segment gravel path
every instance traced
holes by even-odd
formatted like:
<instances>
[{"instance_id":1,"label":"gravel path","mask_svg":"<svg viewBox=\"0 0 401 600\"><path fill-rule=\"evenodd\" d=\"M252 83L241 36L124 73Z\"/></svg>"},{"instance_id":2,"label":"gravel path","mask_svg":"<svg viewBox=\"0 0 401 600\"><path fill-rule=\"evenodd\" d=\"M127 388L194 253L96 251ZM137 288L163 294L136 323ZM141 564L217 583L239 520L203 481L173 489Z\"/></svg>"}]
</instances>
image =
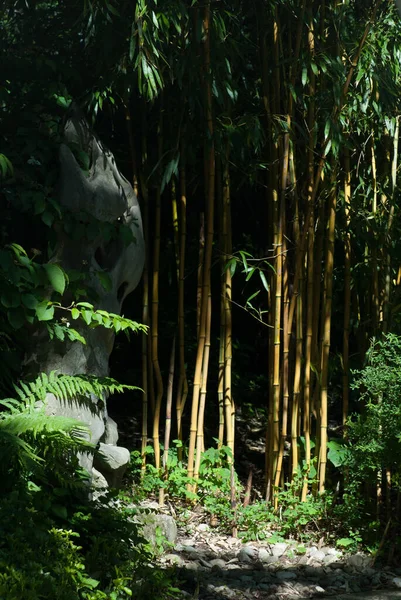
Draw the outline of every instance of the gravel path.
<instances>
[{"instance_id":1,"label":"gravel path","mask_svg":"<svg viewBox=\"0 0 401 600\"><path fill-rule=\"evenodd\" d=\"M253 600L289 600L324 597L331 597L340 600L401 600L401 569L388 567L380 568L373 567L371 557L363 554L344 555L336 549L328 546L310 546L305 548L293 541L270 544L266 542L242 544L240 540L218 534L205 523L198 523L191 532L191 537L181 530L173 549L161 557L160 562L163 566L175 566L182 583L180 587L185 597L201 600Z\"/></svg>"}]
</instances>

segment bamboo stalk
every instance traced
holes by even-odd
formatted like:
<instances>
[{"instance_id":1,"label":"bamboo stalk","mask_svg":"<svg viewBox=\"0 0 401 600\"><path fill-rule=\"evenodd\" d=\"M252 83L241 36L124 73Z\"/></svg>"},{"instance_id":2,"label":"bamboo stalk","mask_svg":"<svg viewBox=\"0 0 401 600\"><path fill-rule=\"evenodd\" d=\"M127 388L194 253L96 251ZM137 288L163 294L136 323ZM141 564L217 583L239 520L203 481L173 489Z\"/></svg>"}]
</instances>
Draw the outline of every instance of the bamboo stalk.
<instances>
[{"instance_id":1,"label":"bamboo stalk","mask_svg":"<svg viewBox=\"0 0 401 600\"><path fill-rule=\"evenodd\" d=\"M204 48L205 82L206 100L205 104L206 112L206 121L209 139L209 147L205 157L208 164L207 199L207 228L203 274L203 283L199 333L193 388L188 463L188 477L194 477L194 464L200 390L203 360L206 337L206 327L209 299L209 288L214 228L214 200L215 178L214 133L212 110L212 94L210 72L210 35L211 19L210 0L205 5L203 22L204 34Z\"/></svg>"},{"instance_id":2,"label":"bamboo stalk","mask_svg":"<svg viewBox=\"0 0 401 600\"><path fill-rule=\"evenodd\" d=\"M282 425L276 467L274 477L274 487L278 488L280 484L284 452L284 445L287 434L288 411L289 399L289 339L288 322L289 305L288 276L288 263L286 254L286 237L282 234L282 239L281 251L282 255L281 262L281 266L283 274L282 287L284 300L283 313L283 354L282 358L283 386ZM287 184L289 161L289 133L285 132L284 138L282 164L281 183L280 215L281 231L285 233L285 220L286 216L285 207L286 188ZM278 501L275 498L275 507Z\"/></svg>"},{"instance_id":3,"label":"bamboo stalk","mask_svg":"<svg viewBox=\"0 0 401 600\"><path fill-rule=\"evenodd\" d=\"M166 398L166 415L165 428L164 447L162 464L163 476L163 481L165 485L168 480L168 463L171 429L172 409L173 387L174 380L175 356L176 339L174 335L171 351L169 370L168 382ZM161 486L159 490L159 505L163 507L165 498L165 487Z\"/></svg>"},{"instance_id":4,"label":"bamboo stalk","mask_svg":"<svg viewBox=\"0 0 401 600\"><path fill-rule=\"evenodd\" d=\"M197 426L196 451L194 472L193 477L198 480L202 453L204 450L204 417L206 402L207 386L210 351L211 329L211 318L212 306L210 281L209 283L207 292L208 294L208 310L206 322L206 328L204 350L202 365L201 382ZM205 289L202 293L206 293Z\"/></svg>"},{"instance_id":5,"label":"bamboo stalk","mask_svg":"<svg viewBox=\"0 0 401 600\"><path fill-rule=\"evenodd\" d=\"M319 465L319 493L322 494L325 489L326 468L327 460L327 448L328 398L328 375L330 344L331 326L332 291L333 283L334 253L335 234L336 204L337 197L334 176L329 196L328 219L327 249L325 260L325 302L323 306L324 321L321 366L321 386L320 409L320 429L319 446L320 450Z\"/></svg>"},{"instance_id":6,"label":"bamboo stalk","mask_svg":"<svg viewBox=\"0 0 401 600\"><path fill-rule=\"evenodd\" d=\"M188 393L188 385L186 373L185 358L185 317L184 308L185 274L186 238L187 233L186 218L186 214L187 194L186 190L185 145L184 136L181 136L180 157L180 227L179 250L178 289L178 335L179 357L179 376L177 388L176 403L177 425L177 435L179 440L182 441L182 417ZM178 447L178 459L182 462L182 446Z\"/></svg>"},{"instance_id":7,"label":"bamboo stalk","mask_svg":"<svg viewBox=\"0 0 401 600\"><path fill-rule=\"evenodd\" d=\"M224 376L224 398L226 433L226 443L232 453L232 459L228 460L233 464L234 458L235 408L232 395L232 314L231 310L232 302L232 288L231 273L230 269L226 269L224 280ZM229 160L229 146L227 145L223 177L224 178L223 197L223 230L225 234L225 250L226 256L232 255L231 230L231 220L230 216L231 208Z\"/></svg>"},{"instance_id":8,"label":"bamboo stalk","mask_svg":"<svg viewBox=\"0 0 401 600\"><path fill-rule=\"evenodd\" d=\"M159 300L159 281L160 259L160 240L161 218L161 189L159 184L156 193L155 215L154 236L153 261L152 294L152 312L151 331L153 372L155 377L156 385L156 396L155 409L153 423L153 441L155 457L155 465L156 469L160 469L160 449L159 432L161 405L163 394L163 382L158 357L158 322ZM162 128L163 125L162 118L163 113L161 108L160 113L159 136L159 147L158 149L159 157L161 161L163 149Z\"/></svg>"},{"instance_id":9,"label":"bamboo stalk","mask_svg":"<svg viewBox=\"0 0 401 600\"><path fill-rule=\"evenodd\" d=\"M387 230L387 240L389 240L394 216L394 197L396 188L397 178L398 155L399 135L399 125L400 117L397 115L393 143L393 152L391 166L391 202L388 213ZM385 284L384 292L383 311L383 333L387 333L390 325L390 305L391 283L391 254L387 250L386 257Z\"/></svg>"},{"instance_id":10,"label":"bamboo stalk","mask_svg":"<svg viewBox=\"0 0 401 600\"><path fill-rule=\"evenodd\" d=\"M345 145L344 152L344 191L345 229L344 250L345 255L344 272L344 318L343 341L343 412L342 419L345 435L345 427L348 416L349 404L349 335L351 307L351 250L350 221L351 185L350 162L349 148Z\"/></svg>"},{"instance_id":11,"label":"bamboo stalk","mask_svg":"<svg viewBox=\"0 0 401 600\"><path fill-rule=\"evenodd\" d=\"M377 260L377 236L374 230L373 237L373 243L371 263L372 265L372 325L373 335L376 335L379 323L380 302L379 291L379 276ZM372 209L373 222L375 223L377 214L377 198L378 194L377 189L377 169L375 149L375 140L372 133L371 148L372 183L373 188Z\"/></svg>"}]
</instances>

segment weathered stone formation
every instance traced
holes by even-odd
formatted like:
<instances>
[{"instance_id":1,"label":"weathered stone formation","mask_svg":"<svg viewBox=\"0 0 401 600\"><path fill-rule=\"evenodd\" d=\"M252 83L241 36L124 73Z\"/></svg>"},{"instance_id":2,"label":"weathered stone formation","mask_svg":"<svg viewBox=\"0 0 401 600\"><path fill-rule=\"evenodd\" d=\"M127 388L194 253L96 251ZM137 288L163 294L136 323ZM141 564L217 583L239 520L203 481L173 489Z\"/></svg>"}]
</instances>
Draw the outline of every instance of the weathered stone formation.
<instances>
[{"instance_id":1,"label":"weathered stone formation","mask_svg":"<svg viewBox=\"0 0 401 600\"><path fill-rule=\"evenodd\" d=\"M60 230L58 234L59 242L55 260L66 270L74 270L85 273L84 286L96 293L95 308L119 314L125 297L139 284L144 264L145 250L141 217L138 201L129 182L119 173L113 154L105 148L91 130L82 114L77 110L73 110L64 127L64 141L60 148L60 177L58 198L62 207L73 214L76 221L86 226L93 217L103 225L112 224L116 231L121 224L128 225L134 236L134 241L128 244L117 235L105 242L100 228L91 236L80 237ZM114 335L112 329L82 327L82 333L87 341L86 345L76 342L44 342L39 336L31 358L45 372L55 371L65 374L87 374L103 377L109 374L109 357L113 347ZM66 404L49 394L47 410L50 414L60 414L73 417L89 425L91 432L91 441L101 447L95 458L95 465L111 486L118 485L129 459L129 451L117 446L118 435L116 423L108 416L105 398L92 398L86 407L73 400ZM81 456L81 464L91 472L93 464L93 456ZM83 154L89 158L89 169L85 172L76 159ZM99 277L99 272L107 274L110 284L106 290ZM74 327L79 328L78 321L74 321ZM66 297L63 304L69 304Z\"/></svg>"}]
</instances>

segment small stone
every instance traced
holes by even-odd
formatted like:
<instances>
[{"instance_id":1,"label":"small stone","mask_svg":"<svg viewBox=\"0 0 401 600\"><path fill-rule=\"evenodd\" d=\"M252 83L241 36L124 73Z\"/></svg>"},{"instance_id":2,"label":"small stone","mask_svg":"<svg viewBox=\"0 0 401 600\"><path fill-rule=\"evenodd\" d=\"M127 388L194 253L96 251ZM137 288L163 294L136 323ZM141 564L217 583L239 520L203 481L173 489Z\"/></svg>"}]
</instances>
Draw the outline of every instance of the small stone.
<instances>
[{"instance_id":1,"label":"small stone","mask_svg":"<svg viewBox=\"0 0 401 600\"><path fill-rule=\"evenodd\" d=\"M398 588L401 588L401 578L399 577L395 577L392 579L392 583Z\"/></svg>"},{"instance_id":2,"label":"small stone","mask_svg":"<svg viewBox=\"0 0 401 600\"><path fill-rule=\"evenodd\" d=\"M287 570L276 571L276 577L279 579L283 581L288 580L293 580L297 578L297 574L293 571Z\"/></svg>"},{"instance_id":3,"label":"small stone","mask_svg":"<svg viewBox=\"0 0 401 600\"><path fill-rule=\"evenodd\" d=\"M183 552L188 554L191 555L198 554L198 550L194 547L189 545L188 546L184 546L183 551Z\"/></svg>"},{"instance_id":4,"label":"small stone","mask_svg":"<svg viewBox=\"0 0 401 600\"><path fill-rule=\"evenodd\" d=\"M249 563L257 559L258 554L258 550L255 547L251 546L246 546L242 548L241 549L238 555L240 562Z\"/></svg>"},{"instance_id":5,"label":"small stone","mask_svg":"<svg viewBox=\"0 0 401 600\"><path fill-rule=\"evenodd\" d=\"M322 561L324 560L326 555L325 555L323 551L316 550L318 551L315 552L311 555L310 556L313 560L314 561Z\"/></svg>"},{"instance_id":6,"label":"small stone","mask_svg":"<svg viewBox=\"0 0 401 600\"><path fill-rule=\"evenodd\" d=\"M283 555L286 551L288 546L288 544L284 543L276 543L272 548L272 555L275 556L279 557Z\"/></svg>"},{"instance_id":7,"label":"small stone","mask_svg":"<svg viewBox=\"0 0 401 600\"><path fill-rule=\"evenodd\" d=\"M186 570L197 571L205 570L204 567L202 567L200 563L195 560L193 560L193 561L185 563L185 568Z\"/></svg>"},{"instance_id":8,"label":"small stone","mask_svg":"<svg viewBox=\"0 0 401 600\"><path fill-rule=\"evenodd\" d=\"M369 565L371 559L368 557L361 554L354 554L356 555L351 555L347 560L347 565L354 568L359 569L361 569Z\"/></svg>"},{"instance_id":9,"label":"small stone","mask_svg":"<svg viewBox=\"0 0 401 600\"><path fill-rule=\"evenodd\" d=\"M315 589L316 592L320 594L321 594L325 593L325 589L320 586L316 586Z\"/></svg>"},{"instance_id":10,"label":"small stone","mask_svg":"<svg viewBox=\"0 0 401 600\"><path fill-rule=\"evenodd\" d=\"M323 559L323 563L326 565L329 565L335 562L336 562L336 556L332 555L326 554Z\"/></svg>"},{"instance_id":11,"label":"small stone","mask_svg":"<svg viewBox=\"0 0 401 600\"><path fill-rule=\"evenodd\" d=\"M204 532L209 531L210 529L209 525L205 523L200 523L197 528L199 530L197 531Z\"/></svg>"},{"instance_id":12,"label":"small stone","mask_svg":"<svg viewBox=\"0 0 401 600\"><path fill-rule=\"evenodd\" d=\"M215 559L210 560L209 564L213 567L220 569L224 569L226 566L226 564L224 560L217 558Z\"/></svg>"},{"instance_id":13,"label":"small stone","mask_svg":"<svg viewBox=\"0 0 401 600\"><path fill-rule=\"evenodd\" d=\"M182 540L181 544L183 545L181 546L192 546L196 543L195 540L191 539L184 539L186 540Z\"/></svg>"},{"instance_id":14,"label":"small stone","mask_svg":"<svg viewBox=\"0 0 401 600\"><path fill-rule=\"evenodd\" d=\"M311 547L307 549L307 554L308 556L312 556L314 553L318 551L318 548L315 546L311 546Z\"/></svg>"},{"instance_id":15,"label":"small stone","mask_svg":"<svg viewBox=\"0 0 401 600\"><path fill-rule=\"evenodd\" d=\"M341 553L339 551L334 548L327 548L326 552L324 552L328 555L332 556L336 556L336 557L341 555Z\"/></svg>"},{"instance_id":16,"label":"small stone","mask_svg":"<svg viewBox=\"0 0 401 600\"><path fill-rule=\"evenodd\" d=\"M179 556L175 554L168 554L164 556L164 560L169 563L177 565L182 566L184 563L183 559Z\"/></svg>"},{"instance_id":17,"label":"small stone","mask_svg":"<svg viewBox=\"0 0 401 600\"><path fill-rule=\"evenodd\" d=\"M170 515L150 513L140 513L135 516L135 520L141 524L142 524L142 536L154 545L159 541L159 534L160 532L167 542L174 543L177 536L177 526L174 520Z\"/></svg>"},{"instance_id":18,"label":"small stone","mask_svg":"<svg viewBox=\"0 0 401 600\"><path fill-rule=\"evenodd\" d=\"M267 562L268 562L271 557L272 556L268 550L264 548L260 548L258 554L258 558L262 563Z\"/></svg>"},{"instance_id":19,"label":"small stone","mask_svg":"<svg viewBox=\"0 0 401 600\"><path fill-rule=\"evenodd\" d=\"M279 562L279 557L277 556L270 555L265 557L263 561L263 564L268 565L272 565Z\"/></svg>"}]
</instances>

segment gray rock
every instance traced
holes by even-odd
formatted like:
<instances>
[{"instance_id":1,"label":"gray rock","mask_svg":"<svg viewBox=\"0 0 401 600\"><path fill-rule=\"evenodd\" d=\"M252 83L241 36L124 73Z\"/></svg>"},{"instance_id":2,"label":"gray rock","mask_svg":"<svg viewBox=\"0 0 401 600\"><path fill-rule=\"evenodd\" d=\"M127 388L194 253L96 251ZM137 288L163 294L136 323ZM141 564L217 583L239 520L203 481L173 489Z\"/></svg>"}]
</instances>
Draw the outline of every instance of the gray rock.
<instances>
[{"instance_id":1,"label":"gray rock","mask_svg":"<svg viewBox=\"0 0 401 600\"><path fill-rule=\"evenodd\" d=\"M264 564L269 565L271 565L275 564L279 562L279 558L280 557L271 555L272 556L265 556L263 563Z\"/></svg>"},{"instance_id":2,"label":"gray rock","mask_svg":"<svg viewBox=\"0 0 401 600\"><path fill-rule=\"evenodd\" d=\"M108 488L108 483L105 477L100 472L93 468L92 472L92 476L91 483L92 487L98 490L104 490Z\"/></svg>"},{"instance_id":3,"label":"gray rock","mask_svg":"<svg viewBox=\"0 0 401 600\"><path fill-rule=\"evenodd\" d=\"M117 423L108 415L105 424L105 430L101 440L103 443L112 445L116 446L119 438Z\"/></svg>"},{"instance_id":4,"label":"gray rock","mask_svg":"<svg viewBox=\"0 0 401 600\"><path fill-rule=\"evenodd\" d=\"M401 588L401 578L399 577L395 577L392 579L392 583L398 588Z\"/></svg>"},{"instance_id":5,"label":"gray rock","mask_svg":"<svg viewBox=\"0 0 401 600\"><path fill-rule=\"evenodd\" d=\"M155 546L156 541L160 541L160 536L161 534L168 543L174 543L177 537L177 527L173 518L169 515L150 513L140 513L135 516L135 521L142 524L142 534L145 538L147 540Z\"/></svg>"},{"instance_id":6,"label":"gray rock","mask_svg":"<svg viewBox=\"0 0 401 600\"><path fill-rule=\"evenodd\" d=\"M186 546L184 546L183 552L188 555L192 556L196 555L197 557L199 553L199 550L195 547L188 545Z\"/></svg>"},{"instance_id":7,"label":"gray rock","mask_svg":"<svg viewBox=\"0 0 401 600\"><path fill-rule=\"evenodd\" d=\"M276 572L276 577L280 580L285 581L297 579L297 575L294 571L288 570L281 570Z\"/></svg>"},{"instance_id":8,"label":"gray rock","mask_svg":"<svg viewBox=\"0 0 401 600\"><path fill-rule=\"evenodd\" d=\"M324 552L318 550L309 556L314 561L319 562L323 561L326 557L326 556L324 553ZM331 561L333 562L335 559Z\"/></svg>"},{"instance_id":9,"label":"gray rock","mask_svg":"<svg viewBox=\"0 0 401 600\"><path fill-rule=\"evenodd\" d=\"M262 563L267 562L269 561L272 556L271 554L268 550L264 548L260 548L258 552L258 558Z\"/></svg>"},{"instance_id":10,"label":"gray rock","mask_svg":"<svg viewBox=\"0 0 401 600\"><path fill-rule=\"evenodd\" d=\"M288 544L284 543L276 543L272 548L272 555L275 556L279 557L283 555L286 551L288 546Z\"/></svg>"},{"instance_id":11,"label":"gray rock","mask_svg":"<svg viewBox=\"0 0 401 600\"><path fill-rule=\"evenodd\" d=\"M316 593L320 594L324 594L325 593L325 589L320 586L316 586L314 589Z\"/></svg>"},{"instance_id":12,"label":"gray rock","mask_svg":"<svg viewBox=\"0 0 401 600\"><path fill-rule=\"evenodd\" d=\"M356 554L348 557L347 561L347 565L356 569L362 569L367 566L369 566L371 562L371 558L368 556L360 554Z\"/></svg>"},{"instance_id":13,"label":"gray rock","mask_svg":"<svg viewBox=\"0 0 401 600\"><path fill-rule=\"evenodd\" d=\"M249 563L257 559L258 555L258 551L255 547L248 545L247 545L242 548L241 549L238 554L238 558L240 562Z\"/></svg>"},{"instance_id":14,"label":"gray rock","mask_svg":"<svg viewBox=\"0 0 401 600\"><path fill-rule=\"evenodd\" d=\"M178 555L174 554L170 553L172 554L167 554L163 557L165 562L166 562L180 566L183 566L184 562L182 558Z\"/></svg>"},{"instance_id":15,"label":"gray rock","mask_svg":"<svg viewBox=\"0 0 401 600\"><path fill-rule=\"evenodd\" d=\"M342 553L334 548L330 548L330 547L326 549L321 549L326 552L325 553L325 554L330 555L336 556L337 557L341 555L341 554Z\"/></svg>"},{"instance_id":16,"label":"gray rock","mask_svg":"<svg viewBox=\"0 0 401 600\"><path fill-rule=\"evenodd\" d=\"M210 530L210 528L208 524L204 523L200 523L197 527L197 530L201 532L205 532Z\"/></svg>"},{"instance_id":17,"label":"gray rock","mask_svg":"<svg viewBox=\"0 0 401 600\"><path fill-rule=\"evenodd\" d=\"M192 546L193 547L195 543L196 543L194 539L191 538L190 540L189 538L187 539L182 540L181 545L184 547L188 546Z\"/></svg>"},{"instance_id":18,"label":"gray rock","mask_svg":"<svg viewBox=\"0 0 401 600\"><path fill-rule=\"evenodd\" d=\"M215 567L219 569L223 569L226 568L226 564L224 560L217 558L209 561L211 566L211 567Z\"/></svg>"},{"instance_id":19,"label":"gray rock","mask_svg":"<svg viewBox=\"0 0 401 600\"><path fill-rule=\"evenodd\" d=\"M326 565L329 565L335 562L336 562L337 559L336 556L332 555L326 554L323 559L323 563Z\"/></svg>"},{"instance_id":20,"label":"gray rock","mask_svg":"<svg viewBox=\"0 0 401 600\"><path fill-rule=\"evenodd\" d=\"M90 292L89 297L97 296L96 308L121 315L123 299L139 284L145 259L145 246L139 204L131 185L118 170L114 157L104 146L91 130L83 115L77 107L73 107L66 119L59 153L60 175L58 186L58 201L63 209L81 215L81 219L88 224L91 218L114 227L119 223L126 226L132 233L133 241L125 245L119 236L109 240L103 239L100 233L92 237L84 236L73 239L64 228L57 228L57 246L50 262L61 265L67 271L85 271L85 287ZM77 319L73 326L86 340L86 344L66 340L62 345L58 340L49 341L47 329L39 330L30 338L30 348L25 359L26 372L55 372L68 375L84 374L102 377L109 376L109 357L113 347L115 334L113 330L102 327L88 328ZM104 435L108 417L105 397L71 398L66 402L52 394L46 396L45 409L48 414L72 417L89 426L90 440L95 446ZM87 154L90 166L87 172L83 171L72 148ZM92 454L86 453L79 456L80 464L90 472L92 468ZM105 289L99 274L107 276L110 285ZM67 306L72 299L63 297L62 304Z\"/></svg>"},{"instance_id":21,"label":"gray rock","mask_svg":"<svg viewBox=\"0 0 401 600\"><path fill-rule=\"evenodd\" d=\"M104 497L109 486L107 481L103 475L93 467L91 475L92 475L91 480L91 486L93 490L91 494L92 500L97 500L100 498Z\"/></svg>"},{"instance_id":22,"label":"gray rock","mask_svg":"<svg viewBox=\"0 0 401 600\"><path fill-rule=\"evenodd\" d=\"M130 453L128 449L121 447L100 443L99 448L95 455L94 462L95 468L104 474L110 486L116 488L120 487L126 468L130 461Z\"/></svg>"}]
</instances>

